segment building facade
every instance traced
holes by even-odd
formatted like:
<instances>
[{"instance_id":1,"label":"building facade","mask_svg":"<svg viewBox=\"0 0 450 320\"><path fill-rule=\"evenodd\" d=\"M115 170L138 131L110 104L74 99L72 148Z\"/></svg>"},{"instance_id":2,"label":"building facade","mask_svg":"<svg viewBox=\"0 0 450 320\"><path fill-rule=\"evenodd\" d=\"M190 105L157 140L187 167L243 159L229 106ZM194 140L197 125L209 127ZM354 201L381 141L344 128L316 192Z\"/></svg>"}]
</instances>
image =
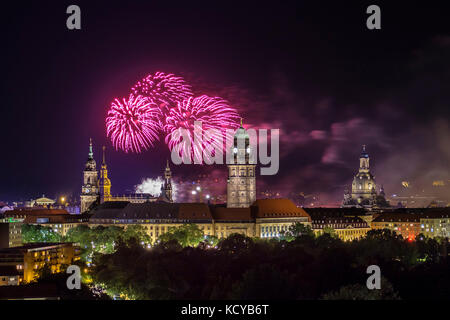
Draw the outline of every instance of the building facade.
<instances>
[{"instance_id":1,"label":"building facade","mask_svg":"<svg viewBox=\"0 0 450 320\"><path fill-rule=\"evenodd\" d=\"M26 283L35 280L39 274L39 271L46 265L52 273L60 273L62 265L70 265L79 260L80 251L78 246L72 243L33 243L19 247L0 249L0 267L5 266L11 266L20 272L21 283Z\"/></svg>"},{"instance_id":2,"label":"building facade","mask_svg":"<svg viewBox=\"0 0 450 320\"><path fill-rule=\"evenodd\" d=\"M116 225L125 228L130 225L138 224L143 226L154 243L158 237L174 228L184 224L193 223L199 226L205 236L214 236L220 239L234 233L238 233L250 237L262 237L267 238L278 237L280 231L287 230L289 226L297 222L307 225L311 225L311 220L308 214L301 208L296 207L289 199L265 199L256 201L248 208L228 208L224 205L209 205L205 203L170 203L161 201L136 204L125 202L105 202L93 210L93 215L89 221L90 227Z\"/></svg>"},{"instance_id":3,"label":"building facade","mask_svg":"<svg viewBox=\"0 0 450 320\"><path fill-rule=\"evenodd\" d=\"M9 222L0 222L0 248L16 247L22 245L22 230L21 232L22 222L12 219L1 219Z\"/></svg>"},{"instance_id":4,"label":"building facade","mask_svg":"<svg viewBox=\"0 0 450 320\"><path fill-rule=\"evenodd\" d=\"M22 223L34 225L39 225L52 228L53 231L65 236L69 230L83 224L87 225L90 215L86 213L82 214L71 214L67 211L63 209L32 209L34 210L26 209L17 209L6 212L5 219L10 219Z\"/></svg>"},{"instance_id":5,"label":"building facade","mask_svg":"<svg viewBox=\"0 0 450 320\"><path fill-rule=\"evenodd\" d=\"M365 237L366 233L371 230L370 226L362 219L358 217L324 217L320 218L316 218L312 219L312 226L313 230L316 235L320 235L324 233L327 229L332 229L339 238L343 241L351 241L359 239Z\"/></svg>"},{"instance_id":6,"label":"building facade","mask_svg":"<svg viewBox=\"0 0 450 320\"><path fill-rule=\"evenodd\" d=\"M233 139L232 154L231 162L228 166L227 195L227 208L248 208L256 199L256 186L254 152L250 144L250 138L247 132L243 127L241 119L241 126L236 132Z\"/></svg>"},{"instance_id":7,"label":"building facade","mask_svg":"<svg viewBox=\"0 0 450 320\"><path fill-rule=\"evenodd\" d=\"M370 170L370 159L368 154L366 151L366 146L364 145L360 156L359 169L353 180L351 188L351 193L345 190L343 203L342 204L343 207L357 207L369 209L383 207L388 207L389 205L385 198L385 195L383 187L380 188L380 193L377 192L375 179Z\"/></svg>"},{"instance_id":8,"label":"building facade","mask_svg":"<svg viewBox=\"0 0 450 320\"><path fill-rule=\"evenodd\" d=\"M80 209L82 213L87 211L99 198L98 173L96 167L96 162L93 157L93 153L92 138L90 141L89 148L88 159L85 165L85 168L83 172L83 182L81 196L81 207Z\"/></svg>"},{"instance_id":9,"label":"building facade","mask_svg":"<svg viewBox=\"0 0 450 320\"><path fill-rule=\"evenodd\" d=\"M93 156L92 140L91 139L89 149L89 154L83 175L83 183L81 196L81 213L87 212L95 205L106 202L121 202L126 201L132 203L137 203L152 202L163 199L164 201L173 202L173 193L171 179L171 171L168 162L164 172L164 182L161 188L161 196L159 197L145 193L138 193L118 195L113 195L111 192L112 185L111 180L108 175L108 168L106 162L106 149L103 145L103 159L99 174L96 169L96 163Z\"/></svg>"},{"instance_id":10,"label":"building facade","mask_svg":"<svg viewBox=\"0 0 450 320\"><path fill-rule=\"evenodd\" d=\"M446 238L450 238L450 208L446 207L447 208L404 208L382 213L376 216L372 222L371 229L388 229L396 233L406 239L413 240L420 234L433 238L439 237Z\"/></svg>"}]
</instances>

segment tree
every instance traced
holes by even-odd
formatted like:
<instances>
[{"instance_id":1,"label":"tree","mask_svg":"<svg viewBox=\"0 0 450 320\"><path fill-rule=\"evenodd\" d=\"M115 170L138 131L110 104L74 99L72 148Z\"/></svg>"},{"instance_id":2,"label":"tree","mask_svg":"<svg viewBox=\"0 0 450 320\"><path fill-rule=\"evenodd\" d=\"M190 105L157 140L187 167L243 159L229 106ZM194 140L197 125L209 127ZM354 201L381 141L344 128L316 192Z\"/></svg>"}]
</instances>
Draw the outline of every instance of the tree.
<instances>
[{"instance_id":1,"label":"tree","mask_svg":"<svg viewBox=\"0 0 450 320\"><path fill-rule=\"evenodd\" d=\"M145 227L141 225L129 225L131 226L127 226L124 232L121 237L124 242L128 242L129 240L133 238L138 240L142 245L147 245L151 244L151 238L146 231Z\"/></svg>"},{"instance_id":2,"label":"tree","mask_svg":"<svg viewBox=\"0 0 450 320\"><path fill-rule=\"evenodd\" d=\"M328 293L323 295L322 299L327 300L399 300L400 298L397 292L393 288L392 284L385 278L381 276L381 289L377 289L369 290L366 285L358 284L347 285L342 287L337 291Z\"/></svg>"},{"instance_id":3,"label":"tree","mask_svg":"<svg viewBox=\"0 0 450 320\"><path fill-rule=\"evenodd\" d=\"M332 238L338 238L338 236L335 230L335 229L332 228L327 226L328 227L324 227L322 231L324 235L325 234L329 234Z\"/></svg>"},{"instance_id":4,"label":"tree","mask_svg":"<svg viewBox=\"0 0 450 320\"><path fill-rule=\"evenodd\" d=\"M23 224L22 227L22 238L24 243L37 242L62 242L62 236L56 232L50 227L43 226L39 225Z\"/></svg>"},{"instance_id":5,"label":"tree","mask_svg":"<svg viewBox=\"0 0 450 320\"><path fill-rule=\"evenodd\" d=\"M203 232L196 224L186 224L175 228L174 228L163 234L158 239L162 242L167 242L172 240L176 240L181 246L185 247L189 246L194 247L198 245L202 241L205 239Z\"/></svg>"},{"instance_id":6,"label":"tree","mask_svg":"<svg viewBox=\"0 0 450 320\"><path fill-rule=\"evenodd\" d=\"M252 239L244 235L236 233L233 233L226 238L219 241L218 246L218 250L225 253L231 254L247 252L249 250L254 247L254 243Z\"/></svg>"},{"instance_id":7,"label":"tree","mask_svg":"<svg viewBox=\"0 0 450 320\"><path fill-rule=\"evenodd\" d=\"M278 267L272 264L264 264L247 271L243 276L241 280L233 284L232 290L230 294L230 299L247 300L252 300L257 299L261 300L286 299L292 299L296 297L297 288L298 288L293 280L294 276L285 271L280 270Z\"/></svg>"},{"instance_id":8,"label":"tree","mask_svg":"<svg viewBox=\"0 0 450 320\"><path fill-rule=\"evenodd\" d=\"M288 230L280 232L280 237L282 240L291 241L295 239L303 236L313 238L314 236L314 232L310 226L299 222L296 222L296 223L289 226Z\"/></svg>"}]
</instances>

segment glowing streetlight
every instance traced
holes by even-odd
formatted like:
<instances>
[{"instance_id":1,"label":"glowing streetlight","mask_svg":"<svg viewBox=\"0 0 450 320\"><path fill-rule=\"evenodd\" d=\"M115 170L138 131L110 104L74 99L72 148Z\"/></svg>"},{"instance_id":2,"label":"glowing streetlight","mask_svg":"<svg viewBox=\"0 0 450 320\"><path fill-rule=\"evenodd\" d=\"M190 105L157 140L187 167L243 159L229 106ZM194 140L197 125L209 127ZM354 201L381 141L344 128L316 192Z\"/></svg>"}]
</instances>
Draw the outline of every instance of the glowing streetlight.
<instances>
[{"instance_id":1,"label":"glowing streetlight","mask_svg":"<svg viewBox=\"0 0 450 320\"><path fill-rule=\"evenodd\" d=\"M210 195L208 193L206 196L206 199L210 199Z\"/></svg>"},{"instance_id":2,"label":"glowing streetlight","mask_svg":"<svg viewBox=\"0 0 450 320\"><path fill-rule=\"evenodd\" d=\"M200 186L197 186L196 189L198 191L202 190L201 189Z\"/></svg>"},{"instance_id":3,"label":"glowing streetlight","mask_svg":"<svg viewBox=\"0 0 450 320\"><path fill-rule=\"evenodd\" d=\"M196 195L197 193L194 189L192 192L193 195Z\"/></svg>"}]
</instances>

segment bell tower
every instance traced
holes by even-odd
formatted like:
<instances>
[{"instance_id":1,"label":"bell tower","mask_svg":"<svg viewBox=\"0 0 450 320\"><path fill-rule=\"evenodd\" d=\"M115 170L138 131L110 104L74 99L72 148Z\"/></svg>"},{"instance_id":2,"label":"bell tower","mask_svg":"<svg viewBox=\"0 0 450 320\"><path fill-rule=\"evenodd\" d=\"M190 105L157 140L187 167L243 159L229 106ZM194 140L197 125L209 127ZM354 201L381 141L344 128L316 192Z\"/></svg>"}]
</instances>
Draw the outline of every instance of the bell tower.
<instances>
[{"instance_id":1,"label":"bell tower","mask_svg":"<svg viewBox=\"0 0 450 320\"><path fill-rule=\"evenodd\" d=\"M161 195L162 199L169 202L173 202L173 192L171 180L172 177L171 172L169 165L169 161L167 159L166 169L165 167L164 176L164 181L161 187Z\"/></svg>"},{"instance_id":2,"label":"bell tower","mask_svg":"<svg viewBox=\"0 0 450 320\"><path fill-rule=\"evenodd\" d=\"M80 197L81 199L81 207L80 209L81 213L86 212L89 208L98 198L99 191L98 188L98 173L96 169L96 163L93 157L92 139L90 139L88 158L83 173L83 179L82 192Z\"/></svg>"},{"instance_id":3,"label":"bell tower","mask_svg":"<svg viewBox=\"0 0 450 320\"><path fill-rule=\"evenodd\" d=\"M255 165L252 160L253 150L251 149L249 136L243 125L241 118L241 127L235 132L232 149L232 157L231 162L228 166L227 195L227 207L232 208L248 208L256 199L256 190Z\"/></svg>"},{"instance_id":4,"label":"bell tower","mask_svg":"<svg viewBox=\"0 0 450 320\"><path fill-rule=\"evenodd\" d=\"M111 182L109 178L108 177L108 172L106 163L105 158L105 151L106 149L104 145L103 147L103 161L101 166L99 184L100 202L102 203L106 201L110 201L111 199Z\"/></svg>"}]
</instances>

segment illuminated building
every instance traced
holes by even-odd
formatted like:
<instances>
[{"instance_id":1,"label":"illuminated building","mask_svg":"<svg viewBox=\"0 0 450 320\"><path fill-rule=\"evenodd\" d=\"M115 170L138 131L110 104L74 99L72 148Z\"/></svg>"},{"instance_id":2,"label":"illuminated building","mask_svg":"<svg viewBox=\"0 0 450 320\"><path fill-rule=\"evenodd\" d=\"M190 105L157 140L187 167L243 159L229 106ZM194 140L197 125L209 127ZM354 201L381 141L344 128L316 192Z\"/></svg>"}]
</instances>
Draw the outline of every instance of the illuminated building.
<instances>
[{"instance_id":1,"label":"illuminated building","mask_svg":"<svg viewBox=\"0 0 450 320\"><path fill-rule=\"evenodd\" d=\"M125 201L135 203L153 202L159 200L171 202L173 201L171 178L171 172L168 163L165 169L164 176L164 182L162 186L162 192L160 197L156 197L150 194L144 193L138 193L118 195L112 195L111 190L112 185L111 180L108 176L108 170L105 158L105 147L103 147L103 159L99 175L96 169L96 163L93 157L92 141L90 141L89 151L89 155L84 172L84 178L81 197L81 213L86 212L95 205L100 203L118 201Z\"/></svg>"},{"instance_id":2,"label":"illuminated building","mask_svg":"<svg viewBox=\"0 0 450 320\"><path fill-rule=\"evenodd\" d=\"M62 265L70 265L79 259L79 249L74 243L33 243L18 247L2 249L0 249L0 267L5 266L11 266L16 268L21 274L21 283L33 281L38 275L39 270L46 266L49 268L52 273L60 273Z\"/></svg>"},{"instance_id":3,"label":"illuminated building","mask_svg":"<svg viewBox=\"0 0 450 320\"><path fill-rule=\"evenodd\" d=\"M344 194L344 199L342 205L344 207L359 207L371 209L371 208L388 207L389 203L386 201L383 187L381 187L379 195L377 192L374 177L370 171L369 163L370 159L364 144L360 157L360 164L358 173L354 177L352 184L351 194L346 190Z\"/></svg>"},{"instance_id":4,"label":"illuminated building","mask_svg":"<svg viewBox=\"0 0 450 320\"><path fill-rule=\"evenodd\" d=\"M388 213L384 213L376 217L372 222L371 228L375 230L380 229L388 229L396 233L406 239L414 240L420 232L420 218L418 215L412 214Z\"/></svg>"},{"instance_id":5,"label":"illuminated building","mask_svg":"<svg viewBox=\"0 0 450 320\"><path fill-rule=\"evenodd\" d=\"M311 218L303 209L296 206L290 199L264 199L256 200L256 189L255 166L252 162L249 135L243 127L241 122L241 126L234 135L233 156L233 162L228 165L227 198L227 204L211 204L202 202L202 188L197 184L192 191L193 196L199 195L198 201L191 203L172 203L171 171L167 162L160 197L140 203L133 202L126 199L119 201L113 197L97 206L90 212L93 214L89 221L89 226L106 225L116 225L124 227L135 224L143 225L154 243L159 236L173 228L189 223L197 224L204 234L221 238L226 237L233 233L237 233L252 237L262 237L267 238L278 237L281 231L286 231L293 223L311 224ZM104 186L110 187L110 182L107 178L106 164L103 164L100 179L100 189ZM100 190L101 195L108 193Z\"/></svg>"},{"instance_id":6,"label":"illuminated building","mask_svg":"<svg viewBox=\"0 0 450 320\"><path fill-rule=\"evenodd\" d=\"M228 208L224 205L210 205L203 203L170 203L161 201L138 204L126 202L106 202L100 205L92 211L93 215L89 221L90 226L105 225L117 225L123 227L130 225L139 224L145 227L153 242L161 235L173 228L189 223L196 223L205 234L221 238L226 237L233 233L239 233L251 237L261 237L270 238L279 236L280 231L286 230L291 224L299 222L310 226L311 220L308 214L301 208L296 207L294 203L287 199L264 199L257 200L248 208Z\"/></svg>"},{"instance_id":7,"label":"illuminated building","mask_svg":"<svg viewBox=\"0 0 450 320\"><path fill-rule=\"evenodd\" d=\"M339 238L344 241L349 241L363 237L370 229L370 224L373 218L372 211L362 208L351 207L349 208L328 208L319 207L315 208L304 208L307 213L311 216L312 222L312 228L316 235L319 235L323 233L324 228L329 228L333 229Z\"/></svg>"},{"instance_id":8,"label":"illuminated building","mask_svg":"<svg viewBox=\"0 0 450 320\"><path fill-rule=\"evenodd\" d=\"M0 286L14 286L19 285L22 279L22 274L16 267L12 266L0 266Z\"/></svg>"},{"instance_id":9,"label":"illuminated building","mask_svg":"<svg viewBox=\"0 0 450 320\"><path fill-rule=\"evenodd\" d=\"M170 169L168 160L167 159L166 169L165 167L164 176L164 181L162 185L161 186L161 194L159 198L164 201L171 202L173 202L173 198L172 181L171 183L172 178L171 171Z\"/></svg>"},{"instance_id":10,"label":"illuminated building","mask_svg":"<svg viewBox=\"0 0 450 320\"><path fill-rule=\"evenodd\" d=\"M227 198L227 207L232 208L247 208L256 200L256 189L255 166L254 161L252 161L253 155L250 145L250 141L248 133L243 127L241 118L241 126L236 132L234 136L232 151L233 156L232 163L228 165Z\"/></svg>"},{"instance_id":11,"label":"illuminated building","mask_svg":"<svg viewBox=\"0 0 450 320\"><path fill-rule=\"evenodd\" d=\"M25 204L26 207L49 207L55 204L56 202L55 200L45 197L45 195L41 196L43 197L34 200L28 201Z\"/></svg>"},{"instance_id":12,"label":"illuminated building","mask_svg":"<svg viewBox=\"0 0 450 320\"><path fill-rule=\"evenodd\" d=\"M16 210L9 211L5 213L5 220L11 219L17 221L28 224L39 225L49 227L54 231L64 236L70 228L73 228L79 225L88 224L89 214L69 214L65 209L36 209L32 210L22 209L14 209Z\"/></svg>"},{"instance_id":13,"label":"illuminated building","mask_svg":"<svg viewBox=\"0 0 450 320\"><path fill-rule=\"evenodd\" d=\"M313 208L305 207L305 211L311 216L312 220L316 220L321 219L325 217L330 218L339 218L343 217L350 218L356 217L360 218L366 222L370 226L371 222L373 218L374 211L363 208L352 207L348 208L342 208L336 207L332 208L324 207L317 207Z\"/></svg>"},{"instance_id":14,"label":"illuminated building","mask_svg":"<svg viewBox=\"0 0 450 320\"><path fill-rule=\"evenodd\" d=\"M93 157L93 151L92 140L90 140L89 150L88 157L83 174L83 181L81 197L81 213L86 212L98 199L99 194L98 181L98 174L96 168L96 162Z\"/></svg>"},{"instance_id":15,"label":"illuminated building","mask_svg":"<svg viewBox=\"0 0 450 320\"><path fill-rule=\"evenodd\" d=\"M372 229L389 229L407 239L414 240L418 234L422 234L428 237L434 238L435 237L450 237L450 208L420 208L408 209L399 209L388 212L382 213L372 220Z\"/></svg>"},{"instance_id":16,"label":"illuminated building","mask_svg":"<svg viewBox=\"0 0 450 320\"><path fill-rule=\"evenodd\" d=\"M333 229L336 234L341 240L346 241L350 241L365 237L366 233L371 229L369 225L362 219L358 217L324 217L320 218L316 218L312 219L312 227L315 234L319 235L323 234L324 230L327 228Z\"/></svg>"},{"instance_id":17,"label":"illuminated building","mask_svg":"<svg viewBox=\"0 0 450 320\"><path fill-rule=\"evenodd\" d=\"M12 220L9 222L0 222L0 248L15 247L22 245L22 234L21 229L22 223L17 221ZM3 219L1 220L7 221L7 219Z\"/></svg>"},{"instance_id":18,"label":"illuminated building","mask_svg":"<svg viewBox=\"0 0 450 320\"><path fill-rule=\"evenodd\" d=\"M106 163L105 158L105 146L103 146L103 159L100 172L99 187L100 201L103 202L107 201L111 201L112 196L111 195L111 182L109 178L108 177L108 172Z\"/></svg>"},{"instance_id":19,"label":"illuminated building","mask_svg":"<svg viewBox=\"0 0 450 320\"><path fill-rule=\"evenodd\" d=\"M432 186L435 187L441 187L445 186L445 182L442 180L436 180L438 181L433 181Z\"/></svg>"}]
</instances>

